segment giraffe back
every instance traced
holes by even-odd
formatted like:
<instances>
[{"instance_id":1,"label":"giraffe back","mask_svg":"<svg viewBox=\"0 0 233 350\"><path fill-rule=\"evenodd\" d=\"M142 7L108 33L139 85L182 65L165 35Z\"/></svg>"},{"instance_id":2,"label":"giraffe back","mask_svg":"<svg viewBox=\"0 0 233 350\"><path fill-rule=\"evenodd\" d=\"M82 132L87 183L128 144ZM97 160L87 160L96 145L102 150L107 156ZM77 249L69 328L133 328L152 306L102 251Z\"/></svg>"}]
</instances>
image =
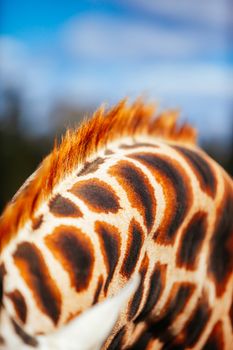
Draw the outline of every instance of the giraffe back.
<instances>
[{"instance_id":1,"label":"giraffe back","mask_svg":"<svg viewBox=\"0 0 233 350\"><path fill-rule=\"evenodd\" d=\"M209 349L213 344L218 349L230 349L233 342L233 254L233 229L232 225L233 205L233 187L231 178L194 143L194 130L187 125L177 127L175 113L168 113L155 120L151 119L152 108L139 102L131 107L121 104L104 116L102 110L96 113L88 127L84 126L75 133L68 133L60 148L56 146L54 150L5 210L0 223L1 252L0 267L2 285L2 315L5 324L10 323L2 337L3 348L8 349L6 334L13 332L26 347L40 347L39 335L49 335L78 319L86 311L117 295L132 278L139 274L140 282L136 290L132 290L110 333L106 335L102 349L159 349L182 348Z\"/></svg>"}]
</instances>

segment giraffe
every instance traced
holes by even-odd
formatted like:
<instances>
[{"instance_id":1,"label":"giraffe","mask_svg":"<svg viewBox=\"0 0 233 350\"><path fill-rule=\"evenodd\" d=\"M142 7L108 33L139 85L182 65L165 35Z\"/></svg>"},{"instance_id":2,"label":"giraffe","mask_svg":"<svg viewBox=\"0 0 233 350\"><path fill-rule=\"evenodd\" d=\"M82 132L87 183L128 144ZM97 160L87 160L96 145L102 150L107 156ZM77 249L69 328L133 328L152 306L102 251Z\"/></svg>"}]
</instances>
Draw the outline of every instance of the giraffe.
<instances>
[{"instance_id":1,"label":"giraffe","mask_svg":"<svg viewBox=\"0 0 233 350\"><path fill-rule=\"evenodd\" d=\"M0 220L0 349L78 350L93 349L111 350L118 349L144 350L171 349L233 349L233 183L229 175L196 144L196 130L187 124L179 125L177 111L167 111L156 116L154 107L139 100L130 105L124 100L108 111L101 107L76 130L68 130L59 147L56 143L53 150L19 190L5 209Z\"/></svg>"}]
</instances>

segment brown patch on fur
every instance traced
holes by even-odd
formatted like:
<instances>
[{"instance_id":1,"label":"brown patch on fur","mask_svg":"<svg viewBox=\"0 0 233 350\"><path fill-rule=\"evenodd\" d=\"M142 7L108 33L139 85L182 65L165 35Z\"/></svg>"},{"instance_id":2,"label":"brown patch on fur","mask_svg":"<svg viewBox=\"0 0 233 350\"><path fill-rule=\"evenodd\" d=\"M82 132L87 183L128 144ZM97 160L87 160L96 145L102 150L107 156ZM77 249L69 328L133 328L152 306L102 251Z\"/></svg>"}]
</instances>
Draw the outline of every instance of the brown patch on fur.
<instances>
[{"instance_id":1,"label":"brown patch on fur","mask_svg":"<svg viewBox=\"0 0 233 350\"><path fill-rule=\"evenodd\" d=\"M35 230L39 229L43 222L43 216L41 213L41 215L37 217L33 217L32 220L32 229Z\"/></svg>"},{"instance_id":2,"label":"brown patch on fur","mask_svg":"<svg viewBox=\"0 0 233 350\"><path fill-rule=\"evenodd\" d=\"M169 341L171 336L171 325L175 323L177 317L183 312L193 293L195 289L194 285L188 282L175 282L171 289L169 296L163 309L160 313L159 316L153 317L149 321L149 331L153 334L154 338L158 337L161 341L165 343Z\"/></svg>"},{"instance_id":3,"label":"brown patch on fur","mask_svg":"<svg viewBox=\"0 0 233 350\"><path fill-rule=\"evenodd\" d=\"M138 222L133 218L130 223L129 226L127 234L128 238L127 239L127 243L126 250L123 262L121 268L120 272L121 274L129 279L136 267L141 251L142 246L144 241L144 235L143 230Z\"/></svg>"},{"instance_id":4,"label":"brown patch on fur","mask_svg":"<svg viewBox=\"0 0 233 350\"><path fill-rule=\"evenodd\" d=\"M13 236L15 236L19 228L23 226L28 219L31 218L43 201L47 200L55 185L59 183L79 166L81 167L87 160L92 155L102 148L107 148L110 142L119 139L124 136L151 135L181 142L194 143L196 138L196 131L187 124L178 127L176 120L178 116L176 112L166 112L162 114L156 119L153 118L155 107L149 104L145 104L139 99L133 104L128 106L125 99L107 112L102 107L98 109L90 120L84 121L80 127L74 131L68 130L62 140L59 147L56 142L52 152L44 160L30 180L25 188L17 194L13 201L8 204L0 220L0 252Z\"/></svg>"},{"instance_id":5,"label":"brown patch on fur","mask_svg":"<svg viewBox=\"0 0 233 350\"><path fill-rule=\"evenodd\" d=\"M59 194L57 194L51 199L49 203L49 207L51 214L52 214L57 217L74 217L72 218L82 217L83 215L79 208L73 203L70 199L66 198Z\"/></svg>"},{"instance_id":6,"label":"brown patch on fur","mask_svg":"<svg viewBox=\"0 0 233 350\"><path fill-rule=\"evenodd\" d=\"M137 323L143 321L145 321L148 317L152 316L153 311L156 305L162 294L165 287L167 275L167 264L161 264L157 262L154 267L153 271L150 277L150 280L148 288L148 294L145 302L143 307L141 311L137 317L134 322Z\"/></svg>"},{"instance_id":7,"label":"brown patch on fur","mask_svg":"<svg viewBox=\"0 0 233 350\"><path fill-rule=\"evenodd\" d=\"M232 331L233 333L233 294L232 296L231 305L229 313L230 320L231 324Z\"/></svg>"},{"instance_id":8,"label":"brown patch on fur","mask_svg":"<svg viewBox=\"0 0 233 350\"><path fill-rule=\"evenodd\" d=\"M128 319L130 320L135 319L135 318L138 313L142 299L144 291L144 287L146 274L148 270L149 263L149 259L147 254L146 252L141 263L141 265L139 271L141 276L141 280L139 285L130 303L128 314Z\"/></svg>"},{"instance_id":9,"label":"brown patch on fur","mask_svg":"<svg viewBox=\"0 0 233 350\"><path fill-rule=\"evenodd\" d=\"M121 238L119 231L116 227L105 222L96 221L95 226L95 231L98 236L100 244L101 251L104 259L105 266L106 266L107 276L104 287L105 296L107 291L113 277L120 256Z\"/></svg>"},{"instance_id":10,"label":"brown patch on fur","mask_svg":"<svg viewBox=\"0 0 233 350\"><path fill-rule=\"evenodd\" d=\"M101 213L103 212L107 213L111 212L112 213L116 213L120 208L119 202L119 198L112 187L105 182L94 178L90 179L76 182L69 191L80 199L93 211Z\"/></svg>"},{"instance_id":11,"label":"brown patch on fur","mask_svg":"<svg viewBox=\"0 0 233 350\"><path fill-rule=\"evenodd\" d=\"M3 295L3 281L4 277L6 274L6 269L4 263L1 263L0 266L0 308L1 310Z\"/></svg>"},{"instance_id":12,"label":"brown patch on fur","mask_svg":"<svg viewBox=\"0 0 233 350\"><path fill-rule=\"evenodd\" d=\"M153 237L156 243L164 244L173 244L176 237L177 232L182 224L187 213L192 204L193 190L188 177L184 170L178 162L166 156L162 156L158 154L147 152L139 152L128 155L128 157L136 160L140 162L150 170L158 183L162 186L165 202L166 203L164 215L159 227ZM141 184L137 186L141 188ZM148 208L148 204L144 207Z\"/></svg>"},{"instance_id":13,"label":"brown patch on fur","mask_svg":"<svg viewBox=\"0 0 233 350\"><path fill-rule=\"evenodd\" d=\"M19 337L23 343L30 346L31 347L35 348L39 346L37 339L33 337L28 334L12 319L11 320L12 324L15 332Z\"/></svg>"},{"instance_id":14,"label":"brown patch on fur","mask_svg":"<svg viewBox=\"0 0 233 350\"><path fill-rule=\"evenodd\" d=\"M192 170L196 176L199 182L201 188L203 192L207 193L209 195L213 198L215 197L217 185L217 180L214 173L214 170L211 165L206 158L201 153L196 150L195 151L179 145L180 146L174 146L174 147L188 162Z\"/></svg>"},{"instance_id":15,"label":"brown patch on fur","mask_svg":"<svg viewBox=\"0 0 233 350\"><path fill-rule=\"evenodd\" d=\"M40 250L36 246L35 244L25 241L25 242L18 244L14 253L13 254L14 263L19 271L21 276L32 293L35 301L39 309L47 316L52 320L54 324L57 324L60 316L61 311L61 307L62 301L60 291L51 275L45 260Z\"/></svg>"},{"instance_id":16,"label":"brown patch on fur","mask_svg":"<svg viewBox=\"0 0 233 350\"><path fill-rule=\"evenodd\" d=\"M0 335L0 345L4 345L5 343L5 342L4 338Z\"/></svg>"},{"instance_id":17,"label":"brown patch on fur","mask_svg":"<svg viewBox=\"0 0 233 350\"><path fill-rule=\"evenodd\" d=\"M116 334L112 340L110 344L107 348L107 350L114 350L121 349L124 342L124 337L126 332L126 328L124 327L122 327Z\"/></svg>"},{"instance_id":18,"label":"brown patch on fur","mask_svg":"<svg viewBox=\"0 0 233 350\"><path fill-rule=\"evenodd\" d=\"M104 158L99 157L94 160L95 161L90 162L86 162L83 167L84 168L80 170L77 175L80 176L82 176L96 172L99 168L99 166L103 164L105 160Z\"/></svg>"},{"instance_id":19,"label":"brown patch on fur","mask_svg":"<svg viewBox=\"0 0 233 350\"><path fill-rule=\"evenodd\" d=\"M72 287L74 287L78 293L83 291L87 289L91 280L94 266L94 249L92 244L90 238L86 235L78 228L74 226L68 226L62 225L55 228L52 234L45 237L45 242L47 246L66 272L68 273Z\"/></svg>"},{"instance_id":20,"label":"brown patch on fur","mask_svg":"<svg viewBox=\"0 0 233 350\"><path fill-rule=\"evenodd\" d=\"M233 188L231 182L226 180L225 183L225 191L221 202L217 210L215 227L210 241L210 248L208 266L208 270L209 274L215 285L217 296L221 296L225 291L229 280L232 275L233 267L233 257L232 253L233 249L233 222L232 218L233 210Z\"/></svg>"},{"instance_id":21,"label":"brown patch on fur","mask_svg":"<svg viewBox=\"0 0 233 350\"><path fill-rule=\"evenodd\" d=\"M17 289L15 289L15 290L5 295L11 300L12 304L13 305L17 316L21 321L23 323L27 322L26 321L27 313L27 307L26 302L23 296L19 290Z\"/></svg>"},{"instance_id":22,"label":"brown patch on fur","mask_svg":"<svg viewBox=\"0 0 233 350\"><path fill-rule=\"evenodd\" d=\"M138 210L144 219L144 223L147 228L149 233L153 225L156 212L156 200L154 194L154 190L148 178L140 168L141 167L136 166L131 162L121 160L116 164L111 167L108 172L112 176L114 176L125 191L130 202L132 207Z\"/></svg>"},{"instance_id":23,"label":"brown patch on fur","mask_svg":"<svg viewBox=\"0 0 233 350\"><path fill-rule=\"evenodd\" d=\"M220 350L225 348L224 345L224 339L222 322L220 321L216 323L208 339L203 348L203 350Z\"/></svg>"},{"instance_id":24,"label":"brown patch on fur","mask_svg":"<svg viewBox=\"0 0 233 350\"><path fill-rule=\"evenodd\" d=\"M185 348L194 348L200 337L203 333L204 332L209 320L210 319L212 310L209 305L206 296L204 295L202 299L199 299L193 312L191 316L187 322L183 330L179 335L181 340L183 338L185 346Z\"/></svg>"},{"instance_id":25,"label":"brown patch on fur","mask_svg":"<svg viewBox=\"0 0 233 350\"><path fill-rule=\"evenodd\" d=\"M114 154L114 152L109 149L106 149L104 153L106 156L109 156Z\"/></svg>"},{"instance_id":26,"label":"brown patch on fur","mask_svg":"<svg viewBox=\"0 0 233 350\"><path fill-rule=\"evenodd\" d=\"M99 301L99 297L103 286L104 280L103 275L100 275L98 279L98 282L95 292L92 305L94 305Z\"/></svg>"},{"instance_id":27,"label":"brown patch on fur","mask_svg":"<svg viewBox=\"0 0 233 350\"><path fill-rule=\"evenodd\" d=\"M196 270L197 264L199 257L199 252L200 252L206 235L208 222L207 213L201 211L197 211L193 216L186 227L184 228L177 253L176 260L178 267L184 267L188 270Z\"/></svg>"}]
</instances>

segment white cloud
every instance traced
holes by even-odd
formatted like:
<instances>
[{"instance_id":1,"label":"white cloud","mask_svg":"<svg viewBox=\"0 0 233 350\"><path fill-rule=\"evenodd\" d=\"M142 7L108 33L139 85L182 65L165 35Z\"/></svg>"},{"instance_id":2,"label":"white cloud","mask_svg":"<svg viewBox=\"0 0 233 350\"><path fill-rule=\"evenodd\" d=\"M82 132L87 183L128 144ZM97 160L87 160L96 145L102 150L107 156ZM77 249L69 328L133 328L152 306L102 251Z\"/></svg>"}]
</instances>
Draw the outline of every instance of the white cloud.
<instances>
[{"instance_id":1,"label":"white cloud","mask_svg":"<svg viewBox=\"0 0 233 350\"><path fill-rule=\"evenodd\" d=\"M138 70L136 75L132 75L130 84L133 86L138 85L151 90L157 91L157 93L162 95L171 94L178 96L198 96L202 97L206 96L216 98L220 97L233 98L233 87L232 83L233 79L233 69L229 68L225 68L217 65L192 63L190 64L161 64L148 65L141 70Z\"/></svg>"},{"instance_id":2,"label":"white cloud","mask_svg":"<svg viewBox=\"0 0 233 350\"><path fill-rule=\"evenodd\" d=\"M189 63L191 64L166 64L162 63L145 65L140 63L132 65L128 64L116 68L114 65L104 68L90 71L80 68L80 70L74 70L63 82L63 92L68 96L80 95L84 99L92 100L94 101L104 99L120 98L126 95L136 96L143 93L160 98L165 98L170 95L183 100L191 97L200 98L233 100L233 69L229 68L224 68L217 65Z\"/></svg>"},{"instance_id":3,"label":"white cloud","mask_svg":"<svg viewBox=\"0 0 233 350\"><path fill-rule=\"evenodd\" d=\"M48 113L56 100L65 100L73 104L95 106L103 102L113 103L127 95L133 98L143 93L153 99L161 102L162 106L171 107L179 107L190 118L199 122L198 126L204 133L213 135L215 137L223 137L227 134L232 111L233 87L232 88L233 69L212 64L184 63L173 62L173 64L160 61L160 63L149 63L130 61L118 64L114 61L105 65L101 63L93 65L89 62L74 63L70 66L64 66L62 72L55 66L46 63L31 54L28 48L11 38L0 38L0 47L3 58L0 62L0 78L6 86L9 82L19 89L23 96L25 107L25 113L28 117L25 123L30 124L34 131L44 131L48 126ZM201 118L205 116L204 125ZM35 120L40 118L40 122Z\"/></svg>"},{"instance_id":4,"label":"white cloud","mask_svg":"<svg viewBox=\"0 0 233 350\"><path fill-rule=\"evenodd\" d=\"M217 2L213 0L213 10L210 14L210 9L199 0L195 3L191 1L191 7L181 0L179 4L176 0L177 8L173 11L174 4L167 8L163 1L146 2L137 0L145 7L150 6L162 14L169 14L178 19L185 18L187 22L192 19L205 24L210 28L200 29L190 24L185 31L182 26L172 27L144 22L134 19L124 19L108 15L85 15L81 17L72 19L65 27L63 34L64 46L79 60L86 59L90 64L100 68L90 72L81 70L72 76L67 87L68 95L72 96L74 92L83 100L95 100L99 103L106 100L113 103L126 95L135 97L143 93L158 100L165 106L179 106L189 118L197 121L197 126L206 134L215 137L221 137L228 132L230 118L232 118L233 80L233 68L219 64L195 62L195 58L206 54L217 54L226 50L226 33L221 29L225 19L223 10L219 9ZM212 30L216 23L221 26ZM203 12L199 17L199 11ZM146 62L144 58L150 58Z\"/></svg>"},{"instance_id":5,"label":"white cloud","mask_svg":"<svg viewBox=\"0 0 233 350\"><path fill-rule=\"evenodd\" d=\"M146 21L146 22L134 19L124 18L103 14L89 14L74 18L66 24L62 33L62 40L64 44L64 48L71 54L78 59L101 60L105 62L116 62L120 60L124 61L129 60L137 62L145 58L154 60L163 58L170 59L191 58L204 55L207 53L222 52L226 51L226 42L225 33L208 31L201 32L196 29L191 27L186 30L182 28L171 28L162 26Z\"/></svg>"},{"instance_id":6,"label":"white cloud","mask_svg":"<svg viewBox=\"0 0 233 350\"><path fill-rule=\"evenodd\" d=\"M0 83L1 89L0 94L5 92L3 90L12 89L18 91L23 102L23 106L24 112L23 117L28 125L27 124L28 129L35 128L34 122L32 123L31 115L41 120L37 124L37 132L44 131L48 128L47 121L48 115L52 102L52 97L55 81L54 80L55 73L50 63L46 61L41 57L36 57L31 54L29 48L21 42L11 37L1 37L0 39L0 50L1 54L0 65ZM3 99L2 97L1 108L3 108Z\"/></svg>"},{"instance_id":7,"label":"white cloud","mask_svg":"<svg viewBox=\"0 0 233 350\"><path fill-rule=\"evenodd\" d=\"M0 50L1 54L0 65L0 77L1 81L7 85L11 83L18 87L28 90L28 94L33 90L40 94L46 91L47 88L49 88L48 84L51 79L50 74L51 64L48 60L44 60L42 56L35 56L30 52L30 48L28 47L22 42L11 37L6 37L2 36L0 39Z\"/></svg>"},{"instance_id":8,"label":"white cloud","mask_svg":"<svg viewBox=\"0 0 233 350\"><path fill-rule=\"evenodd\" d=\"M64 97L73 104L75 103L79 106L80 102L95 105L105 102L112 104L127 96L135 98L143 94L153 101L157 101L161 106L161 108L179 108L184 118L191 121L200 131L201 138L214 138L227 141L230 134L230 124L232 117L232 107L233 89L231 83L231 78L233 78L233 70L224 71L219 66L214 66L191 64L185 66L179 65L170 66L162 64L148 66L140 65L136 67L125 66L120 74L112 72L107 69L101 72L74 72L63 85Z\"/></svg>"},{"instance_id":9,"label":"white cloud","mask_svg":"<svg viewBox=\"0 0 233 350\"><path fill-rule=\"evenodd\" d=\"M137 7L147 12L162 15L168 16L175 19L187 21L191 21L209 26L225 26L229 24L233 24L233 20L232 13L233 8L231 0L166 0L160 1L162 0L127 0L126 4L129 4L133 7ZM125 0L121 2L125 5Z\"/></svg>"},{"instance_id":10,"label":"white cloud","mask_svg":"<svg viewBox=\"0 0 233 350\"><path fill-rule=\"evenodd\" d=\"M0 37L0 50L1 54L0 63L0 78L3 83L12 84L16 85L18 83L22 80L22 75L25 70L21 68L25 66L28 57L27 56L26 49L24 45L18 41L12 38L6 37Z\"/></svg>"}]
</instances>

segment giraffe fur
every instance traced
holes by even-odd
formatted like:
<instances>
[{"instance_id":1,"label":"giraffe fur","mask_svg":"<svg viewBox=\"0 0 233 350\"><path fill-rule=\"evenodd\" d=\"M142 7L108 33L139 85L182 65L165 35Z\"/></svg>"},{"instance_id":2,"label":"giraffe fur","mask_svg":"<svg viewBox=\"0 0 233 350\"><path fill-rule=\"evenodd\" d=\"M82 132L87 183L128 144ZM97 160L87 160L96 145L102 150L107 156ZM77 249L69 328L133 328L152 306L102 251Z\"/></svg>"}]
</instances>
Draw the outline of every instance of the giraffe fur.
<instances>
[{"instance_id":1,"label":"giraffe fur","mask_svg":"<svg viewBox=\"0 0 233 350\"><path fill-rule=\"evenodd\" d=\"M72 132L68 131L60 146L55 145L54 149L7 206L0 220L0 238L1 317L4 321L4 335L0 332L0 345L3 349L10 350L5 334L11 332L12 341L21 341L25 346L39 348L43 345L45 350L50 341L57 346L56 342L62 334L72 333L73 325L79 325L80 320L116 300L120 300L125 290L130 290L126 298L115 307L116 317L112 323L108 319L109 330L101 337L101 324L98 332L101 339L95 344L97 338L91 330L91 318L88 325L93 336L93 346L102 350L125 349L137 350L182 349L208 349L212 348L230 350L233 343L233 221L233 181L220 166L196 145L196 131L189 125L179 125L176 112L166 112L155 119L153 107L139 100L129 107L125 100L108 112L100 109L78 129ZM81 337L77 337L77 348L85 350ZM139 273L140 279L134 289L131 284Z\"/></svg>"}]
</instances>

